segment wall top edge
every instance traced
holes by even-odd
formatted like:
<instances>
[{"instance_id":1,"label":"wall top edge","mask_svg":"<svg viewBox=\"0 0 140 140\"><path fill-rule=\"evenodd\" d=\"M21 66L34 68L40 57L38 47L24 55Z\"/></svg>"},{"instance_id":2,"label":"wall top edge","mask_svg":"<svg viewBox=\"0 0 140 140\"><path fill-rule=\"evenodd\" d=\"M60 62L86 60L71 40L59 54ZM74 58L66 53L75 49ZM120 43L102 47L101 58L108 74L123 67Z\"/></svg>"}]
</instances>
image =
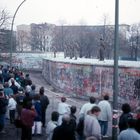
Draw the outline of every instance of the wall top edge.
<instances>
[{"instance_id":1,"label":"wall top edge","mask_svg":"<svg viewBox=\"0 0 140 140\"><path fill-rule=\"evenodd\" d=\"M99 61L99 59L90 59L78 58L77 60L73 59L65 58L66 59L62 58L45 58L44 60L52 61L54 62L65 63L69 64L84 65L92 65L101 66L105 66L110 67L114 65L114 60L109 60ZM131 67L140 68L140 61L129 61L119 60L118 62L118 66L121 67Z\"/></svg>"}]
</instances>

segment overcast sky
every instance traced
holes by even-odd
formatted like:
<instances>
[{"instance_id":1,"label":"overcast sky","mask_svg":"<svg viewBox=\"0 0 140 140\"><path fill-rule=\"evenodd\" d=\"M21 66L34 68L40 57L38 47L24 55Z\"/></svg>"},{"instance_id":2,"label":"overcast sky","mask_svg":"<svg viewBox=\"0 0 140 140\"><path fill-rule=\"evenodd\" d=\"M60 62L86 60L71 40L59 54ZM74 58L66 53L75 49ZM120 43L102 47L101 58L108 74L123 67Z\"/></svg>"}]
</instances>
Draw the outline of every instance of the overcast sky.
<instances>
[{"instance_id":1,"label":"overcast sky","mask_svg":"<svg viewBox=\"0 0 140 140\"><path fill-rule=\"evenodd\" d=\"M44 23L44 22L56 24L86 24L90 25L103 24L103 15L107 15L107 23L114 24L114 22L115 0L26 0L26 1L19 10L16 17L15 21L15 25L23 24L38 23ZM120 23L131 24L135 23L140 22L140 0L120 0ZM15 11L18 6L23 0L0 0L0 8L4 8L8 10L11 15L13 15Z\"/></svg>"}]
</instances>

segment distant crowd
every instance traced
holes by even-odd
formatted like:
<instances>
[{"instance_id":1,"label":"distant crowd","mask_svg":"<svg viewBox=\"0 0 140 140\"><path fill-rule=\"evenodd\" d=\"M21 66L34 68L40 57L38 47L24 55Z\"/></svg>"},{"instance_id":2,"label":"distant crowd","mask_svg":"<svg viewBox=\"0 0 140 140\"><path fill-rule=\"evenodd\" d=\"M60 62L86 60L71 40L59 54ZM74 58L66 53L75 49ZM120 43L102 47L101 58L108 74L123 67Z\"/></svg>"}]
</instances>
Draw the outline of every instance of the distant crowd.
<instances>
[{"instance_id":1,"label":"distant crowd","mask_svg":"<svg viewBox=\"0 0 140 140\"><path fill-rule=\"evenodd\" d=\"M79 113L78 111L78 116L76 115L77 109L76 105L71 105L67 103L67 98L63 96L58 104L57 109L52 111L51 116L51 120L48 122L46 122L46 118L48 114L46 112L47 108L50 103L50 101L48 97L44 87L40 87L38 92L36 90L36 86L31 79L30 74L26 73L15 67L10 68L9 66L0 66L0 135L5 132L6 123L5 122L7 116L9 119L9 123L17 128L21 128L21 140L31 140L33 136L39 136L43 135L42 130L44 128L46 132L46 140L100 140L108 137L108 125L112 120L112 108L109 101L109 94L104 94L102 101L97 102L95 97L89 97L89 102L82 105ZM140 108L139 106L132 112L135 112L135 115L132 114L130 105L127 103L122 104L122 112L119 117L118 128L118 140L140 140Z\"/></svg>"}]
</instances>

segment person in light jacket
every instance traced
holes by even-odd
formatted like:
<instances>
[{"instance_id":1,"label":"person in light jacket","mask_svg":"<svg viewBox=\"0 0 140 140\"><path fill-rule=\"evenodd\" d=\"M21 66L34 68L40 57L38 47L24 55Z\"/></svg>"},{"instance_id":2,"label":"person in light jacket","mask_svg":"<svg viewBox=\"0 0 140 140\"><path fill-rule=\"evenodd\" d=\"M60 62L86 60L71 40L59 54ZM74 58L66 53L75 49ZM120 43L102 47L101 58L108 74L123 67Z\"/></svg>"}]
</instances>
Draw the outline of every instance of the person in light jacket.
<instances>
[{"instance_id":1,"label":"person in light jacket","mask_svg":"<svg viewBox=\"0 0 140 140\"><path fill-rule=\"evenodd\" d=\"M121 131L121 132L118 137L118 140L140 140L140 134L135 130L136 120L135 121L132 117L131 119L128 119L127 126L128 124L128 128L125 130Z\"/></svg>"},{"instance_id":2,"label":"person in light jacket","mask_svg":"<svg viewBox=\"0 0 140 140\"><path fill-rule=\"evenodd\" d=\"M70 105L66 103L66 99L67 98L63 97L62 96L61 101L58 105L58 112L59 114L58 125L61 125L62 123L62 118L65 114L69 114L70 116Z\"/></svg>"},{"instance_id":3,"label":"person in light jacket","mask_svg":"<svg viewBox=\"0 0 140 140\"><path fill-rule=\"evenodd\" d=\"M98 117L99 122L101 127L101 133L104 137L107 133L108 127L108 122L111 121L112 117L112 111L111 106L109 102L109 95L105 94L107 95L104 95L104 100L100 101L98 105L101 110L101 112L99 116Z\"/></svg>"},{"instance_id":4,"label":"person in light jacket","mask_svg":"<svg viewBox=\"0 0 140 140\"><path fill-rule=\"evenodd\" d=\"M91 110L90 113L85 116L84 123L84 135L86 139L93 138L98 139L96 140L101 140L101 128L99 123L97 119L97 118L99 115L101 110L100 109L98 106L94 106Z\"/></svg>"},{"instance_id":5,"label":"person in light jacket","mask_svg":"<svg viewBox=\"0 0 140 140\"><path fill-rule=\"evenodd\" d=\"M13 97L13 95L10 95L9 98L8 107L10 119L10 123L14 123L15 119L16 107L17 103Z\"/></svg>"},{"instance_id":6,"label":"person in light jacket","mask_svg":"<svg viewBox=\"0 0 140 140\"><path fill-rule=\"evenodd\" d=\"M52 140L52 137L54 129L57 127L58 123L59 113L55 111L53 111L51 115L51 120L48 122L46 130L47 138L47 140Z\"/></svg>"}]
</instances>

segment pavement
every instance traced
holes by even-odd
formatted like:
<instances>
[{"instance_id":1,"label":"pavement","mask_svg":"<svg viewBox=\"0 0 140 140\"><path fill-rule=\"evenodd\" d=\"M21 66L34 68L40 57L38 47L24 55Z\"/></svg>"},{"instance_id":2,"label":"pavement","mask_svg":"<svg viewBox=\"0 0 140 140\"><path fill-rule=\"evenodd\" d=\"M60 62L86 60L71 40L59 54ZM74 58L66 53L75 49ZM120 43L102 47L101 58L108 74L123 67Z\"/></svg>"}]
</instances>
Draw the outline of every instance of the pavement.
<instances>
[{"instance_id":1,"label":"pavement","mask_svg":"<svg viewBox=\"0 0 140 140\"><path fill-rule=\"evenodd\" d=\"M6 119L6 121L5 128L3 133L0 133L0 140L20 140L21 138L21 129L20 128L16 128L14 124L10 124L8 119ZM34 136L33 135L32 140L47 140L47 137L45 133L45 129L43 129L42 132L43 132L41 136Z\"/></svg>"},{"instance_id":2,"label":"pavement","mask_svg":"<svg viewBox=\"0 0 140 140\"><path fill-rule=\"evenodd\" d=\"M15 124L10 124L8 119L7 121L6 119L6 121L5 130L4 128L5 133L0 133L0 140L20 140L21 138L21 129L19 128L17 128L13 125ZM32 140L47 140L47 137L45 133L45 129L43 129L43 132L41 136L36 136L38 135L32 136ZM107 138L103 138L102 140L111 140L111 137L105 137Z\"/></svg>"}]
</instances>

